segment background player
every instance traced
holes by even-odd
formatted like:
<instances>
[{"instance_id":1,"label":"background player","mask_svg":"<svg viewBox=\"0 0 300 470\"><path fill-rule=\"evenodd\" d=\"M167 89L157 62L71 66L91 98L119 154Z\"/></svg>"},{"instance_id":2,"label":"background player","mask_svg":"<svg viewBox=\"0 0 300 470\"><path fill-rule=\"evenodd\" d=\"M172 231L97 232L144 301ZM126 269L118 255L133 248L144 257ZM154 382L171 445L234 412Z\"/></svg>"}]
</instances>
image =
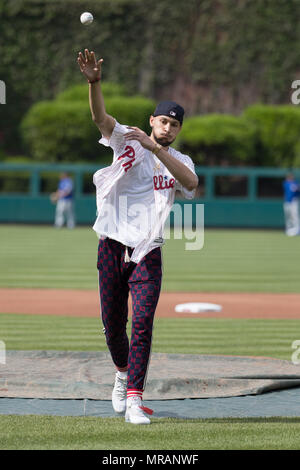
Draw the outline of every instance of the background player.
<instances>
[{"instance_id":1,"label":"background player","mask_svg":"<svg viewBox=\"0 0 300 470\"><path fill-rule=\"evenodd\" d=\"M284 204L285 226L285 231L288 236L300 235L299 205L300 187L299 182L295 178L293 174L289 173L286 178L283 184L284 192Z\"/></svg>"},{"instance_id":2,"label":"background player","mask_svg":"<svg viewBox=\"0 0 300 470\"><path fill-rule=\"evenodd\" d=\"M54 224L56 227L60 228L64 225L65 221L68 228L72 230L75 226L75 223L73 201L73 182L68 173L64 172L60 174L60 179L57 191L51 194L50 197L52 202L56 203L55 221Z\"/></svg>"}]
</instances>

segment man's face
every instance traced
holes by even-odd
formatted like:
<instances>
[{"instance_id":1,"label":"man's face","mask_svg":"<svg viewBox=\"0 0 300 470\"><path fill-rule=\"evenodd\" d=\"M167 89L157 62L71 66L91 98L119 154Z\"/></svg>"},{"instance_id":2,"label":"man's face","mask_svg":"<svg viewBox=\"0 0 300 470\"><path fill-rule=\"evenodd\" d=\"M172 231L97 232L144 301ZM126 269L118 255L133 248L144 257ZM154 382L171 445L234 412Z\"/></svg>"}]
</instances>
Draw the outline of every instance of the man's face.
<instances>
[{"instance_id":1,"label":"man's face","mask_svg":"<svg viewBox=\"0 0 300 470\"><path fill-rule=\"evenodd\" d=\"M179 121L173 118L166 116L162 115L154 117L152 115L150 118L150 125L152 128L152 134L156 142L164 147L167 147L173 143L181 129L181 126Z\"/></svg>"}]
</instances>

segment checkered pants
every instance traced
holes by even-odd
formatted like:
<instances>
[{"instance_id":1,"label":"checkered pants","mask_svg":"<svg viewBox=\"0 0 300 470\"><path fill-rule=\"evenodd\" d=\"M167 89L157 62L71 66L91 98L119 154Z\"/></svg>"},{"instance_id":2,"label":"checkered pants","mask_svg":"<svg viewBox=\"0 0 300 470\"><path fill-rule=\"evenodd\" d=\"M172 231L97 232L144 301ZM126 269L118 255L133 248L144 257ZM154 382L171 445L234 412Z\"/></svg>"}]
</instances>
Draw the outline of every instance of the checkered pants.
<instances>
[{"instance_id":1,"label":"checkered pants","mask_svg":"<svg viewBox=\"0 0 300 470\"><path fill-rule=\"evenodd\" d=\"M99 272L99 285L102 321L105 329L106 341L115 365L120 368L128 367L128 390L144 390L151 348L153 320L160 293L162 276L161 257L161 248L155 248L144 257L138 264L131 262L125 264L124 259L126 246L112 239L107 238L99 240L97 268ZM126 331L126 326L128 319L128 304L129 290L132 298L132 329L130 345ZM133 250L128 247L129 257Z\"/></svg>"}]
</instances>

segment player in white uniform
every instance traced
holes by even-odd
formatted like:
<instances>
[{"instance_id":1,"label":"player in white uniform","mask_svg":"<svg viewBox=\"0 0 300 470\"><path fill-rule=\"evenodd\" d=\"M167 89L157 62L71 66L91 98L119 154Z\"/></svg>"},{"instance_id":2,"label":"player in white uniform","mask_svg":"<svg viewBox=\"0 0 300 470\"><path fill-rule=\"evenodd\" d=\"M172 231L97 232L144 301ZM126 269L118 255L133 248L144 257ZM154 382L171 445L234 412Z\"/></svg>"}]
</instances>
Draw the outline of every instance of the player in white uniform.
<instances>
[{"instance_id":1,"label":"player in white uniform","mask_svg":"<svg viewBox=\"0 0 300 470\"><path fill-rule=\"evenodd\" d=\"M100 86L102 59L97 61L94 53L85 49L84 55L80 52L78 56L78 63L81 71L89 82L89 98L92 117L102 135L100 143L112 147L115 156L111 165L95 173L93 180L97 190L97 204L98 216L93 228L99 236L98 261L101 313L108 347L117 370L112 398L113 407L117 413L125 413L125 421L135 424L149 424L151 420L144 414L152 411L142 406L142 396L145 386L151 346L153 319L160 292L162 271L161 262L161 251L163 227L172 207L176 190L180 190L186 198L193 199L198 180L192 160L171 147L181 129L184 112L183 108L175 102L166 101L159 104L150 119L152 131L150 136L138 128L121 125L111 116L106 113L104 101ZM132 332L130 345L126 333L126 327L128 312L128 295L130 290L132 298Z\"/></svg>"}]
</instances>

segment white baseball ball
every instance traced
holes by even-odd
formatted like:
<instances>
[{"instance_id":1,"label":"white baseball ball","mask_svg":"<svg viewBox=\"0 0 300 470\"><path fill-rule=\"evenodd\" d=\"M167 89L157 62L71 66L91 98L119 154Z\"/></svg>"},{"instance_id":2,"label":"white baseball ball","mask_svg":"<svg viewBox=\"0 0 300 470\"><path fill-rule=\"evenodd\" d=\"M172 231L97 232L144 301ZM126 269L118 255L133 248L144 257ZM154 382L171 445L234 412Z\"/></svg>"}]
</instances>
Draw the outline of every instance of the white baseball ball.
<instances>
[{"instance_id":1,"label":"white baseball ball","mask_svg":"<svg viewBox=\"0 0 300 470\"><path fill-rule=\"evenodd\" d=\"M85 25L91 24L93 21L93 15L89 12L85 12L81 14L80 19L81 23Z\"/></svg>"}]
</instances>

